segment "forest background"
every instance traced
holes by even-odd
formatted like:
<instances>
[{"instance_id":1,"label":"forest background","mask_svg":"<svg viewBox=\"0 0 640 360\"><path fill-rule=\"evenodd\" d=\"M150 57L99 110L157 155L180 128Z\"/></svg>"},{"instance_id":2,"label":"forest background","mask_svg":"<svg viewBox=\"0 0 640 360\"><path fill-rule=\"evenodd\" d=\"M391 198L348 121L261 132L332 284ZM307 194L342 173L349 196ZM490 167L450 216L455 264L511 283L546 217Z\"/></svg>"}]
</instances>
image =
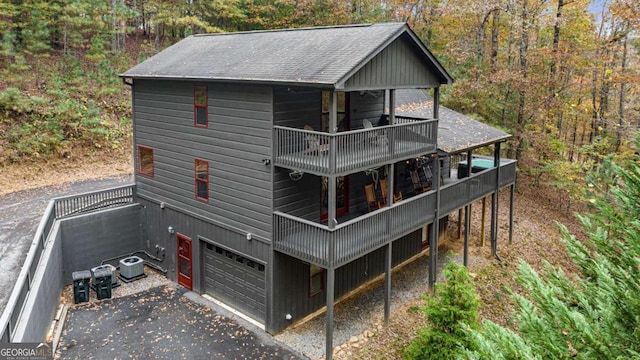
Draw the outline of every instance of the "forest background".
<instances>
[{"instance_id":1,"label":"forest background","mask_svg":"<svg viewBox=\"0 0 640 360\"><path fill-rule=\"evenodd\" d=\"M516 246L501 248L504 263L495 261L476 269L476 287L482 300L481 317L509 327L513 325L506 293L499 289L504 285L519 289L513 279L518 259L524 259L540 270L545 260L574 272L551 219L567 224L572 231L584 237L569 210L585 210L590 202L589 187L609 186L605 176L589 179L584 175L612 154L618 162L634 158L633 141L640 125L640 3L636 0L231 0L10 0L0 2L0 195L25 188L132 171L131 93L118 74L183 38L196 33L240 31L405 20L457 81L441 89L442 104L514 135L504 148L504 156L519 159L519 194L516 198ZM421 316L392 316L392 324L362 351L362 358L380 357L397 358L425 321ZM472 253L490 259L487 248L473 246ZM421 305L409 304L407 310Z\"/></svg>"},{"instance_id":2,"label":"forest background","mask_svg":"<svg viewBox=\"0 0 640 360\"><path fill-rule=\"evenodd\" d=\"M11 0L0 2L0 165L3 169L24 164L51 164L57 161L76 162L130 157L131 133L130 89L119 80L118 74L164 48L191 34L392 21L406 21L457 81L442 91L444 105L511 133L513 137L505 148L506 156L519 160L520 170L537 182L541 181L559 187L567 198L580 194L584 184L584 172L612 152L628 158L631 141L640 124L640 57L640 4L635 0L402 0L340 0Z\"/></svg>"}]
</instances>

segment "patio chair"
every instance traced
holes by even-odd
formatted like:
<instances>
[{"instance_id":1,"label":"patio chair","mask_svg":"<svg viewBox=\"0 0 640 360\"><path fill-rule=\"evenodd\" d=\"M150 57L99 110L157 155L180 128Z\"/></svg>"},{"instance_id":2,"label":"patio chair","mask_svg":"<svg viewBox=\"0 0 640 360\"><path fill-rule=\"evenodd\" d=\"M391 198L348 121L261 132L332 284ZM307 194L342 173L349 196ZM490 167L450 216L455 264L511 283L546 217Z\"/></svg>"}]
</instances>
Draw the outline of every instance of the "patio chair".
<instances>
[{"instance_id":1,"label":"patio chair","mask_svg":"<svg viewBox=\"0 0 640 360\"><path fill-rule=\"evenodd\" d=\"M387 180L388 179L384 178L379 181L382 195L384 203L388 202L387 201L387 193L388 195L387 188ZM399 193L394 193L393 200L394 203L403 200L402 192L397 192Z\"/></svg>"},{"instance_id":2,"label":"patio chair","mask_svg":"<svg viewBox=\"0 0 640 360\"><path fill-rule=\"evenodd\" d=\"M410 172L410 176L413 187L415 193L418 194L430 190L423 186L423 184L420 179L420 177L417 171L418 170L411 170Z\"/></svg>"},{"instance_id":3,"label":"patio chair","mask_svg":"<svg viewBox=\"0 0 640 360\"><path fill-rule=\"evenodd\" d=\"M375 190L373 184L369 184L364 186L365 190L365 194L368 206L368 210L369 212L382 208L383 206L378 200L376 196Z\"/></svg>"},{"instance_id":4,"label":"patio chair","mask_svg":"<svg viewBox=\"0 0 640 360\"><path fill-rule=\"evenodd\" d=\"M424 166L420 169L422 169L424 177L425 177L425 181L427 185L426 187L429 189L433 188L432 187L433 176L432 172L431 167L427 166Z\"/></svg>"},{"instance_id":5,"label":"patio chair","mask_svg":"<svg viewBox=\"0 0 640 360\"><path fill-rule=\"evenodd\" d=\"M303 153L317 155L325 152L328 148L327 144L322 144L320 139L317 135L306 134L305 139L307 143L307 148ZM309 131L315 131L312 126L308 125L304 125L303 129Z\"/></svg>"},{"instance_id":6,"label":"patio chair","mask_svg":"<svg viewBox=\"0 0 640 360\"><path fill-rule=\"evenodd\" d=\"M368 135L368 139L371 143L376 145L379 146L386 146L388 143L386 136L383 136L374 132L369 132ZM374 127L371 122L367 119L363 119L362 122L364 130L365 129L373 129Z\"/></svg>"}]
</instances>

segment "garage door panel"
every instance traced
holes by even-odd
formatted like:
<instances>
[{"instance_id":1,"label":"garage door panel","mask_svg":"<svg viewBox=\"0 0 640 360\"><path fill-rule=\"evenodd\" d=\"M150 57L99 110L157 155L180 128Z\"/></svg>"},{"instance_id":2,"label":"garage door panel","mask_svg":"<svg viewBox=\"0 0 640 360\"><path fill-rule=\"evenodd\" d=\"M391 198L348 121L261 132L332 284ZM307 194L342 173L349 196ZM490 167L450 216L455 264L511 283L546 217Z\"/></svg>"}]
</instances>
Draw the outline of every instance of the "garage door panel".
<instances>
[{"instance_id":1,"label":"garage door panel","mask_svg":"<svg viewBox=\"0 0 640 360\"><path fill-rule=\"evenodd\" d=\"M264 320L266 308L265 303L265 269L264 265L212 244L207 243L204 247L204 292L213 296L233 306L259 320Z\"/></svg>"}]
</instances>

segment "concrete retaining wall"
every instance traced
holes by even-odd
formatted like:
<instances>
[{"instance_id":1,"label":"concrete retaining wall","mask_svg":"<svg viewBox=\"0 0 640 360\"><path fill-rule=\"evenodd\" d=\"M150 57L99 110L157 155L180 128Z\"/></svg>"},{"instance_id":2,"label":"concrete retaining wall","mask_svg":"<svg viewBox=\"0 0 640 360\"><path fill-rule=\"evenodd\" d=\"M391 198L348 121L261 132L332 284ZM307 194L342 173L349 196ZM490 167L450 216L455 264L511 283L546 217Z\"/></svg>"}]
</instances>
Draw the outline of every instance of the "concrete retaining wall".
<instances>
[{"instance_id":1,"label":"concrete retaining wall","mask_svg":"<svg viewBox=\"0 0 640 360\"><path fill-rule=\"evenodd\" d=\"M140 222L141 218L141 205L134 204L121 207L73 217L56 221L49 235L46 247L34 276L31 290L25 302L12 342L44 342L56 312L63 287L72 283L72 271L88 270L99 265L102 260L133 252L142 248L142 242Z\"/></svg>"},{"instance_id":2,"label":"concrete retaining wall","mask_svg":"<svg viewBox=\"0 0 640 360\"><path fill-rule=\"evenodd\" d=\"M134 204L128 206L82 215L60 220L60 228L62 233L63 279L65 285L72 283L72 272L82 270L89 270L100 265L102 260L130 253L142 249L141 230L141 205ZM113 266L118 266L118 259L110 262Z\"/></svg>"}]
</instances>

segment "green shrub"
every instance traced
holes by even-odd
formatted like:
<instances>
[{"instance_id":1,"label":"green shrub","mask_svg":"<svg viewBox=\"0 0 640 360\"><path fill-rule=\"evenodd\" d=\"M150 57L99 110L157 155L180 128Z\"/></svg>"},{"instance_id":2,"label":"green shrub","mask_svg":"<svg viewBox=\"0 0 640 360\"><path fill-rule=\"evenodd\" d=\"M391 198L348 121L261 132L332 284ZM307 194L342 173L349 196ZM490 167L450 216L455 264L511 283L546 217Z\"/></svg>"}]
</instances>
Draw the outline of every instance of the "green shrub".
<instances>
[{"instance_id":1,"label":"green shrub","mask_svg":"<svg viewBox=\"0 0 640 360\"><path fill-rule=\"evenodd\" d=\"M405 358L410 359L456 359L467 349L472 345L470 338L464 330L466 328L479 329L479 316L478 312L480 301L475 289L473 282L464 266L451 262L446 265L444 271L446 283L435 285L435 294L426 298L427 304L422 310L426 315L429 323L428 327L419 330L418 335L405 350Z\"/></svg>"}]
</instances>

